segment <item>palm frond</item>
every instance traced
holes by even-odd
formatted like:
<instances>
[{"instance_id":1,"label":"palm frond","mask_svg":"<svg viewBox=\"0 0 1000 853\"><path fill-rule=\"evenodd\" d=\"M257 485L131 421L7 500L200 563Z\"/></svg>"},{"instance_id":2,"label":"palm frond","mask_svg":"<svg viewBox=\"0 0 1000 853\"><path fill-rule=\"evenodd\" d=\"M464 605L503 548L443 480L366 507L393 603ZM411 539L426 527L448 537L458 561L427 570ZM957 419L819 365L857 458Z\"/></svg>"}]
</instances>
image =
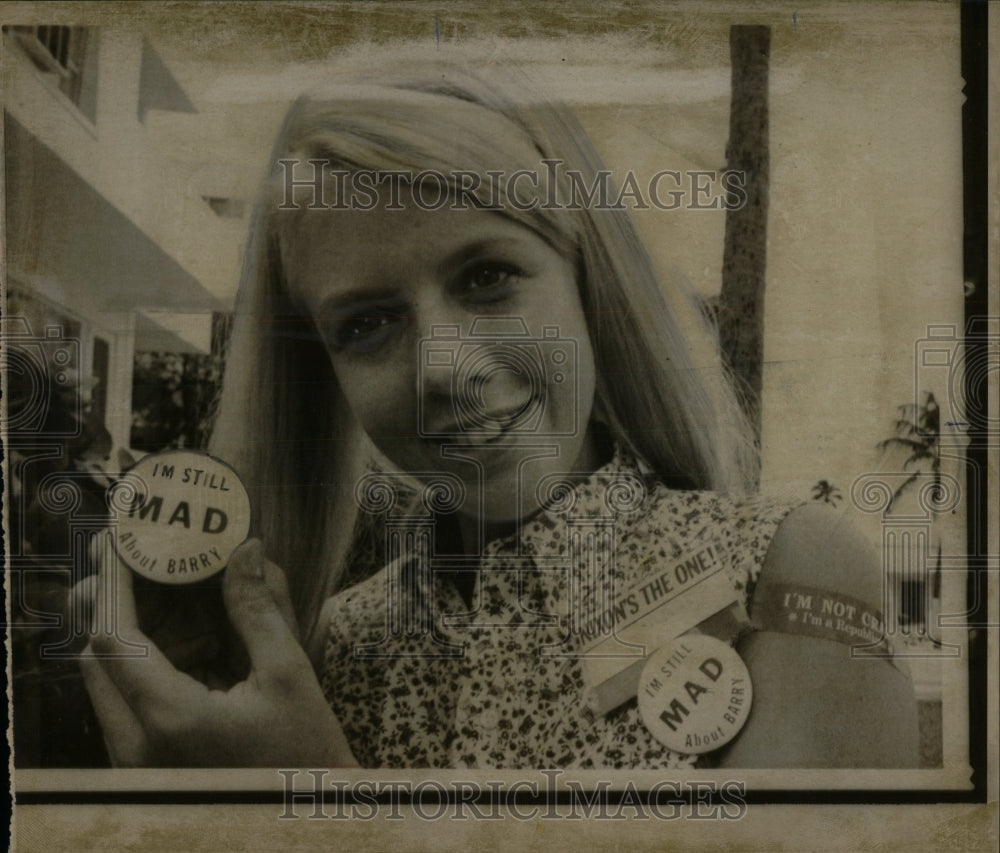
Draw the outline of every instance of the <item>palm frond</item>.
<instances>
[{"instance_id":1,"label":"palm frond","mask_svg":"<svg viewBox=\"0 0 1000 853\"><path fill-rule=\"evenodd\" d=\"M925 450L921 451L915 451L909 458L904 461L902 466L904 471L908 469L910 465L914 464L924 459L929 459L936 460L936 457L931 453Z\"/></svg>"},{"instance_id":2,"label":"palm frond","mask_svg":"<svg viewBox=\"0 0 1000 853\"><path fill-rule=\"evenodd\" d=\"M891 511L894 503L906 488L916 480L919 476L919 472L915 472L895 490L886 508L886 512Z\"/></svg>"},{"instance_id":3,"label":"palm frond","mask_svg":"<svg viewBox=\"0 0 1000 853\"><path fill-rule=\"evenodd\" d=\"M891 446L900 447L915 451L925 448L925 443L914 439L897 436L880 441L877 445L877 449L885 449Z\"/></svg>"},{"instance_id":4,"label":"palm frond","mask_svg":"<svg viewBox=\"0 0 1000 853\"><path fill-rule=\"evenodd\" d=\"M883 452L890 449L905 450L909 454L901 466L904 472L917 468L895 491L885 512L891 511L893 502L924 472L928 466L935 475L939 474L941 469L940 446L940 408L933 392L925 391L921 403L908 403L895 407L900 416L893 421L894 436L878 442L876 448ZM920 464L929 461L929 466Z\"/></svg>"}]
</instances>

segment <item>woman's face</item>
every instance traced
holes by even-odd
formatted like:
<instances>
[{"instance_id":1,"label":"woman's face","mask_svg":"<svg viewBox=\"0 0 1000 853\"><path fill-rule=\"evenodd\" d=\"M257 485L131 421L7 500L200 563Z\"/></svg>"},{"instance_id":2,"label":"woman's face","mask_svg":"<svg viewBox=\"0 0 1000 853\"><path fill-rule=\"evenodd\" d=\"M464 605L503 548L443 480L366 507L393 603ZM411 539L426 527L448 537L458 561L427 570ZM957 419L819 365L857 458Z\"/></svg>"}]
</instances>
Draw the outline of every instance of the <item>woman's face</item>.
<instances>
[{"instance_id":1,"label":"woman's face","mask_svg":"<svg viewBox=\"0 0 1000 853\"><path fill-rule=\"evenodd\" d=\"M308 308L331 359L336 377L353 412L377 447L396 465L410 473L450 471L462 479L468 496L461 512L499 523L521 518L538 508L534 487L545 474L595 469L598 464L588 430L595 389L594 359L573 265L534 232L494 212L452 209L426 210L411 206L402 210L324 210L304 212L286 259L292 291Z\"/></svg>"}]
</instances>

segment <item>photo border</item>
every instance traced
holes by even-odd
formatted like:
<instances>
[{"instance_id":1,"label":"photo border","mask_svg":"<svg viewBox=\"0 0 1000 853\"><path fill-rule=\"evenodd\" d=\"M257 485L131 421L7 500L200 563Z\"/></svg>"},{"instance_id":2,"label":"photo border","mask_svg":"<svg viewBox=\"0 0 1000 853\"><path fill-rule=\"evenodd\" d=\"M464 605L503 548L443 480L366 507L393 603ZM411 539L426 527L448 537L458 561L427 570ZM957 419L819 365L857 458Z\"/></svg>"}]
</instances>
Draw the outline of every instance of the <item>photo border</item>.
<instances>
[{"instance_id":1,"label":"photo border","mask_svg":"<svg viewBox=\"0 0 1000 853\"><path fill-rule=\"evenodd\" d=\"M968 502L967 528L971 569L966 583L970 599L978 604L972 620L983 627L969 632L968 707L970 786L962 791L952 787L884 788L873 787L775 788L746 786L746 805L870 805L996 804L996 733L989 723L996 718L996 677L990 678L989 660L996 657L996 543L981 541L985 533L997 536L988 519L996 517L996 482L987 483L988 495L982 495L982 484L975 481L975 471L987 471L995 450L987 434L970 432L966 494L980 494L980 500ZM997 78L995 64L997 17L984 2L961 2L962 75L965 80L962 139L963 152L964 279L974 284L965 299L966 331L997 319L996 247L987 236L995 231L997 220L995 189L997 180L996 114L989 112L988 91ZM195 805L210 804L277 805L286 803L286 795L280 788L240 789L205 787L190 789L133 787L127 790L93 789L94 779L80 776L77 789L64 787L70 780L60 779L59 785L46 789L40 776L93 775L111 774L121 779L123 771L19 770L13 776L27 779L37 774L40 788L32 780L26 788L15 785L17 806L70 805ZM46 20L72 19L78 10L59 3L33 9L33 4L10 4L0 14L5 23L35 13ZM344 778L449 776L432 771L350 771ZM739 778L784 771L743 771L675 773L697 778ZM568 805L573 797L565 791L542 798L521 797L519 805ZM116 3L87 4L86 15L114 15ZM636 771L594 771L595 776L639 776ZM934 774L940 771L871 771L880 775L904 774ZM137 780L158 771L126 771ZM607 804L615 806L614 795L621 801L622 791L610 796ZM989 421L990 410L981 411L981 422ZM697 801L692 791L687 804L693 809ZM215 776L229 771L210 770L201 772ZM995 395L983 405L996 407ZM510 775L480 771L476 775ZM818 770L816 774L836 774L831 770ZM977 345L989 346L985 336ZM989 173L988 188L981 178Z\"/></svg>"}]
</instances>

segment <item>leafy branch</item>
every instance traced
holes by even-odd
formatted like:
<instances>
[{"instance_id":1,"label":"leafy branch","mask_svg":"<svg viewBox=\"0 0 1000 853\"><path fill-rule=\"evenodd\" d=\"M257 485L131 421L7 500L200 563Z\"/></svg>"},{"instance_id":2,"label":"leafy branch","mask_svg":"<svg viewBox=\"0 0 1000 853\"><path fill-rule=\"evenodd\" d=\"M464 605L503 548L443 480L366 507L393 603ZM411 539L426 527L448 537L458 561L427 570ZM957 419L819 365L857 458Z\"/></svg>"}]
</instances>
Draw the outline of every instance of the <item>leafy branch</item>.
<instances>
[{"instance_id":1,"label":"leafy branch","mask_svg":"<svg viewBox=\"0 0 1000 853\"><path fill-rule=\"evenodd\" d=\"M838 501L842 500L842 495L841 490L825 479L820 479L812 488L814 500L821 501L836 506Z\"/></svg>"},{"instance_id":2,"label":"leafy branch","mask_svg":"<svg viewBox=\"0 0 1000 853\"><path fill-rule=\"evenodd\" d=\"M940 409L933 392L926 392L921 404L911 403L897 407L900 416L892 423L895 435L879 442L876 447L880 450L901 449L908 454L902 465L904 472L913 466L917 469L895 490L885 511L890 512L893 504L899 497L923 472L923 463L927 462L934 477L934 495L939 494L941 465L940 448Z\"/></svg>"}]
</instances>

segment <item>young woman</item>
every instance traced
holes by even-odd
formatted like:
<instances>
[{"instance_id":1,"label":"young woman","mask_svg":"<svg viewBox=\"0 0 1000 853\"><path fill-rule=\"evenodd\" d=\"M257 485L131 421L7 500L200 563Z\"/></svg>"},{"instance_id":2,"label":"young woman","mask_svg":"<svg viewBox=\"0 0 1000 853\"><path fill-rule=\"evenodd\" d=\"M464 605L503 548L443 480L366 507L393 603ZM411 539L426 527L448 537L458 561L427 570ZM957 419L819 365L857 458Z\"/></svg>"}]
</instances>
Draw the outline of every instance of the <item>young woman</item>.
<instances>
[{"instance_id":1,"label":"young woman","mask_svg":"<svg viewBox=\"0 0 1000 853\"><path fill-rule=\"evenodd\" d=\"M279 135L251 230L213 451L238 469L251 492L258 537L235 553L223 583L229 617L250 655L250 675L227 691L213 691L178 671L155 648L151 661L113 657L120 639L97 637L83 666L116 763L529 767L678 767L709 763L748 766L910 766L914 756L915 708L909 682L885 657L852 658L847 629L874 620L881 600L881 568L860 537L816 507L789 507L742 493L753 448L720 370L696 363L680 297L667 295L623 207L580 199L579 189L600 181L601 162L571 113L492 80L439 68L381 83L338 86L294 105ZM632 613L647 615L667 573L701 552L721 561L730 594L718 607L735 615L748 605L756 630L742 633L737 646L755 686L752 713L739 735L723 749L683 751L654 737L637 708L635 669L608 693L585 654L607 641L634 666L637 647L615 637ZM843 631L789 627L796 593L852 615ZM682 595L678 611L643 637L664 642L690 629L706 631L713 612L686 613ZM122 573L119 623L138 634L128 577ZM725 641L740 632L711 623Z\"/></svg>"}]
</instances>

